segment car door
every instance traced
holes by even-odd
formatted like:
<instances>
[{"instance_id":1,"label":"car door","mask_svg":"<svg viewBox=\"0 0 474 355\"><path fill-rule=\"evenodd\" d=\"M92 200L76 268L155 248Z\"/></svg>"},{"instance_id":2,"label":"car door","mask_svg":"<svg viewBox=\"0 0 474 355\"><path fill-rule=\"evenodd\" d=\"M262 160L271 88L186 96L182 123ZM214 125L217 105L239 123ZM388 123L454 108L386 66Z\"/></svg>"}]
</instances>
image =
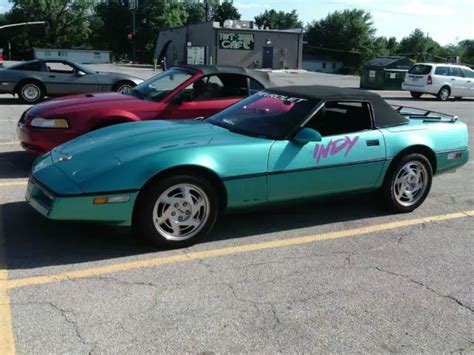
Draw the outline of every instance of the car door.
<instances>
[{"instance_id":1,"label":"car door","mask_svg":"<svg viewBox=\"0 0 474 355\"><path fill-rule=\"evenodd\" d=\"M66 62L53 61L49 62L46 62L47 70L44 74L47 87L48 94L59 95L75 94L80 93L96 92L98 89L98 84L96 76L94 74L86 73L80 71L70 63Z\"/></svg>"},{"instance_id":2,"label":"car door","mask_svg":"<svg viewBox=\"0 0 474 355\"><path fill-rule=\"evenodd\" d=\"M269 156L268 186L269 200L274 202L306 197L313 197L342 192L371 189L377 184L385 161L385 144L382 133L373 127L370 104L365 102L332 102L328 101L304 127L312 128L321 133L323 139L319 142L306 144L302 146L292 140L276 141L271 148Z\"/></svg>"},{"instance_id":3,"label":"car door","mask_svg":"<svg viewBox=\"0 0 474 355\"><path fill-rule=\"evenodd\" d=\"M201 77L187 87L174 98L170 100L167 108L162 114L162 116L171 119L179 119L203 117L208 117L239 101L248 95L248 90L247 77L242 75L230 74L220 74Z\"/></svg>"},{"instance_id":4,"label":"car door","mask_svg":"<svg viewBox=\"0 0 474 355\"><path fill-rule=\"evenodd\" d=\"M465 96L467 93L466 81L462 73L461 68L452 66L453 67L449 67L450 80L451 86L451 95L456 97Z\"/></svg>"}]
</instances>

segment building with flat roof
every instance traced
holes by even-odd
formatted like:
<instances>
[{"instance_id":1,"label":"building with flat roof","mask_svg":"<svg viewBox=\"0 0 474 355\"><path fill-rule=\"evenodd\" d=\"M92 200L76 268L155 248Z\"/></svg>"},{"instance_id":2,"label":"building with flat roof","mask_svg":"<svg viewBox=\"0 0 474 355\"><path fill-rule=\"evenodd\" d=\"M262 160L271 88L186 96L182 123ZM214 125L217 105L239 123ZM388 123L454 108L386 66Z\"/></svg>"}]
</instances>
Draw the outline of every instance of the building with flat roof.
<instances>
[{"instance_id":1,"label":"building with flat roof","mask_svg":"<svg viewBox=\"0 0 474 355\"><path fill-rule=\"evenodd\" d=\"M110 51L103 50L85 49L64 49L42 48L34 48L34 59L43 59L47 60L52 59L61 59L82 64L105 64L110 63Z\"/></svg>"},{"instance_id":2,"label":"building with flat roof","mask_svg":"<svg viewBox=\"0 0 474 355\"><path fill-rule=\"evenodd\" d=\"M247 68L280 69L300 69L302 64L303 29L277 30L259 29L250 21L226 20L223 27L217 22L208 22L175 28L160 32L155 51L155 57L160 63L163 59L168 66L183 64L235 65Z\"/></svg>"}]
</instances>

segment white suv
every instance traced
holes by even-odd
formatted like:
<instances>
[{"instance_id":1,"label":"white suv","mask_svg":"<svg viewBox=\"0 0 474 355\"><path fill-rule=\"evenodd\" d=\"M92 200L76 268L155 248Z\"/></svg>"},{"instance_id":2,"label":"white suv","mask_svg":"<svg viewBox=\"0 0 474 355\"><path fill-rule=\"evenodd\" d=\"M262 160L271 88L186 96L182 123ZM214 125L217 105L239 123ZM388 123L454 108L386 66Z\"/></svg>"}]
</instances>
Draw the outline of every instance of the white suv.
<instances>
[{"instance_id":1,"label":"white suv","mask_svg":"<svg viewBox=\"0 0 474 355\"><path fill-rule=\"evenodd\" d=\"M474 97L474 71L465 66L448 64L430 63L419 63L410 68L402 84L402 90L409 91L413 98L419 98L423 94L429 94L436 95L438 99L444 101L448 100L451 95L458 99L465 97Z\"/></svg>"}]
</instances>

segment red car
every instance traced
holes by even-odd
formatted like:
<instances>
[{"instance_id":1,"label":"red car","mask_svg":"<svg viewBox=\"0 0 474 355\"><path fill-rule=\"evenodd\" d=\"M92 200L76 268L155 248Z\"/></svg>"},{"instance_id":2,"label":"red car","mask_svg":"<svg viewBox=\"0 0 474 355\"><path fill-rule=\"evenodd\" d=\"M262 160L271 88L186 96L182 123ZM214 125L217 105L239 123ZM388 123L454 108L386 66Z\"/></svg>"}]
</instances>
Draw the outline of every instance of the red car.
<instances>
[{"instance_id":1,"label":"red car","mask_svg":"<svg viewBox=\"0 0 474 355\"><path fill-rule=\"evenodd\" d=\"M166 71L141 83L126 94L115 93L103 93L68 96L44 102L32 107L23 114L18 124L18 135L22 145L25 149L41 154L71 139L90 131L114 124L135 121L161 119L189 119L209 116L258 91L272 86L267 73L237 67L219 66L178 66Z\"/></svg>"}]
</instances>

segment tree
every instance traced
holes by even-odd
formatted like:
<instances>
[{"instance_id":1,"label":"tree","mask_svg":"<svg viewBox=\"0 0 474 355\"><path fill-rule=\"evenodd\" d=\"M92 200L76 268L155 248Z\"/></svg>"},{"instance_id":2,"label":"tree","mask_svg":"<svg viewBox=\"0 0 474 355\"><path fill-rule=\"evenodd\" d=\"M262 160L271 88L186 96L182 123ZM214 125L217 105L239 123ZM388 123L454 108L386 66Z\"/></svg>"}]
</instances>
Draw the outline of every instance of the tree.
<instances>
[{"instance_id":1,"label":"tree","mask_svg":"<svg viewBox=\"0 0 474 355\"><path fill-rule=\"evenodd\" d=\"M187 15L186 24L195 24L203 22L207 21L206 20L206 8L204 4L200 3L191 0L187 0L183 2L184 10L186 11Z\"/></svg>"},{"instance_id":2,"label":"tree","mask_svg":"<svg viewBox=\"0 0 474 355\"><path fill-rule=\"evenodd\" d=\"M131 45L127 39L127 35L132 32L132 27L131 12L128 8L127 4L121 4L117 1L103 1L98 3L95 9L95 14L91 20L91 28L92 30L90 39L93 47L101 49L111 50L116 58L121 58L129 54L131 50Z\"/></svg>"},{"instance_id":3,"label":"tree","mask_svg":"<svg viewBox=\"0 0 474 355\"><path fill-rule=\"evenodd\" d=\"M460 46L462 50L461 59L462 62L470 65L474 65L474 40L472 39L467 39L460 42L459 41L459 46Z\"/></svg>"},{"instance_id":4,"label":"tree","mask_svg":"<svg viewBox=\"0 0 474 355\"><path fill-rule=\"evenodd\" d=\"M87 45L90 32L89 19L93 10L93 0L60 0L54 1L16 0L12 0L12 9L6 15L7 21L11 23L33 21L46 21L45 27L36 28L34 35L23 27L9 30L9 34L12 39L12 50L16 55L25 58L29 57L33 46L62 47L73 47Z\"/></svg>"},{"instance_id":5,"label":"tree","mask_svg":"<svg viewBox=\"0 0 474 355\"><path fill-rule=\"evenodd\" d=\"M360 53L358 63L355 62L351 64L357 68L363 60L369 59L372 55L373 40L375 31L370 13L359 9L346 10L340 11L336 11L327 15L327 17L318 21L314 21L308 25L307 29L309 38L309 44L315 46L349 52L356 52Z\"/></svg>"},{"instance_id":6,"label":"tree","mask_svg":"<svg viewBox=\"0 0 474 355\"><path fill-rule=\"evenodd\" d=\"M291 12L278 11L278 12L273 9L271 10L266 10L261 14L255 17L255 22L259 27L263 27L273 29L279 29L302 28L303 24L299 19L296 10L292 10Z\"/></svg>"},{"instance_id":7,"label":"tree","mask_svg":"<svg viewBox=\"0 0 474 355\"><path fill-rule=\"evenodd\" d=\"M188 4L175 0L140 0L135 15L136 26L135 45L137 58L144 61L151 62L154 52L157 39L161 30L184 25L189 17L185 10ZM98 33L94 37L93 44L113 51L116 56L120 57L131 53L132 42L127 41L127 35L132 33L132 12L128 9L128 5L125 1L120 3L115 0L101 1L96 6L97 19L93 23L97 24L97 29Z\"/></svg>"},{"instance_id":8,"label":"tree","mask_svg":"<svg viewBox=\"0 0 474 355\"><path fill-rule=\"evenodd\" d=\"M408 56L418 61L434 60L432 59L439 55L441 47L439 44L426 34L420 29L416 29L408 36L403 38L400 42L399 49L399 53L402 55Z\"/></svg>"},{"instance_id":9,"label":"tree","mask_svg":"<svg viewBox=\"0 0 474 355\"><path fill-rule=\"evenodd\" d=\"M241 15L238 10L233 4L233 0L224 0L221 4L217 5L214 9L213 20L216 21L220 22L222 25L225 20L229 19L234 20L239 20L241 19Z\"/></svg>"},{"instance_id":10,"label":"tree","mask_svg":"<svg viewBox=\"0 0 474 355\"><path fill-rule=\"evenodd\" d=\"M399 44L396 38L397 37L390 37L389 39L388 37L386 48L387 46L387 50L390 55L394 55L397 53L398 53Z\"/></svg>"},{"instance_id":11,"label":"tree","mask_svg":"<svg viewBox=\"0 0 474 355\"><path fill-rule=\"evenodd\" d=\"M385 37L382 36L374 38L374 39L372 43L371 55L376 56L386 56L390 54L388 47L388 39Z\"/></svg>"}]
</instances>

